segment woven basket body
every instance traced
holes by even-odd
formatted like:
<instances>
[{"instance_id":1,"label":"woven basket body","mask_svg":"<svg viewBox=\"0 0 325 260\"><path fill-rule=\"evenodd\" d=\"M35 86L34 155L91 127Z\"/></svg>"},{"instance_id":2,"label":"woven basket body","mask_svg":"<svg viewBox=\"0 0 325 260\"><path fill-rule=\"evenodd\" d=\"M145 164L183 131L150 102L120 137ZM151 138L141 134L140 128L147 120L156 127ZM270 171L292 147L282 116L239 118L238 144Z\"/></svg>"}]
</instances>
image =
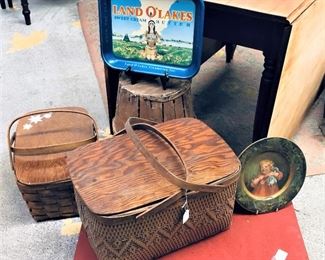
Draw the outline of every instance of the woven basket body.
<instances>
[{"instance_id":1,"label":"woven basket body","mask_svg":"<svg viewBox=\"0 0 325 260\"><path fill-rule=\"evenodd\" d=\"M66 152L87 143L93 142L97 139L96 128L92 118L87 113L87 111L81 108L58 108L56 109L35 111L27 114L14 120L10 126L8 132L8 139L12 168L14 169L18 188L26 202L32 216L37 221L76 216L78 213L74 195L73 187L66 166ZM17 125L15 133L11 135L10 131L12 127L17 121Z\"/></svg>"},{"instance_id":2,"label":"woven basket body","mask_svg":"<svg viewBox=\"0 0 325 260\"><path fill-rule=\"evenodd\" d=\"M158 257L216 234L228 228L231 222L233 211L236 184L233 184L218 193L193 195L189 197L189 207L191 214L188 222L182 225L182 212L181 207L184 203L184 199L178 202L173 204L169 208L148 217L142 220L133 220L122 223L112 224L104 218L100 218L91 212L80 199L76 194L76 199L81 220L88 236L89 241L96 254L99 259L150 259Z\"/></svg>"},{"instance_id":3,"label":"woven basket body","mask_svg":"<svg viewBox=\"0 0 325 260\"><path fill-rule=\"evenodd\" d=\"M80 217L87 233L91 245L99 259L150 259L158 257L205 238L216 234L228 228L230 224L234 205L235 193L240 166L239 160L222 138L197 119L184 118L158 124L155 129L163 136L164 142L152 133L147 133L143 131L134 131L153 155L160 163L168 168L166 176L152 162L153 158L142 152L129 134L123 134L119 136L92 144L69 153L67 162L73 184ZM189 219L183 224L184 211L189 210ZM170 143L176 144L177 149L170 149L169 141L165 137L169 137Z\"/></svg>"},{"instance_id":4,"label":"woven basket body","mask_svg":"<svg viewBox=\"0 0 325 260\"><path fill-rule=\"evenodd\" d=\"M78 212L74 196L73 186L70 180L62 182L38 185L27 185L23 184L18 181L17 182L18 187L28 207L33 218L37 221L41 221L50 219L54 219L70 217L77 216Z\"/></svg>"}]
</instances>

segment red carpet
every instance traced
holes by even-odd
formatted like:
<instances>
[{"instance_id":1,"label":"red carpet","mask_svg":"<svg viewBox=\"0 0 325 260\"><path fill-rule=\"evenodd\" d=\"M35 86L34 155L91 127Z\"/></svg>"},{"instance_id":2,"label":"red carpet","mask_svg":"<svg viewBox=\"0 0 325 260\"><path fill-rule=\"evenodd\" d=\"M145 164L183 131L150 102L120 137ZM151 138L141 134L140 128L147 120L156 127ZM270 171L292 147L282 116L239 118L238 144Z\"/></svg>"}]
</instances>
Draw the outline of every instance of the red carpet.
<instances>
[{"instance_id":1,"label":"red carpet","mask_svg":"<svg viewBox=\"0 0 325 260\"><path fill-rule=\"evenodd\" d=\"M245 215L235 214L233 218L233 222L230 229L215 236L172 253L162 258L163 260L174 259L188 260L197 259L201 260L208 259L237 260L271 260L279 248L288 253L287 260L303 260L308 259L307 253L304 244L297 221L293 206L291 205L277 212L259 215ZM88 242L86 233L82 227L80 234L75 255L75 260L95 260L96 257Z\"/></svg>"}]
</instances>

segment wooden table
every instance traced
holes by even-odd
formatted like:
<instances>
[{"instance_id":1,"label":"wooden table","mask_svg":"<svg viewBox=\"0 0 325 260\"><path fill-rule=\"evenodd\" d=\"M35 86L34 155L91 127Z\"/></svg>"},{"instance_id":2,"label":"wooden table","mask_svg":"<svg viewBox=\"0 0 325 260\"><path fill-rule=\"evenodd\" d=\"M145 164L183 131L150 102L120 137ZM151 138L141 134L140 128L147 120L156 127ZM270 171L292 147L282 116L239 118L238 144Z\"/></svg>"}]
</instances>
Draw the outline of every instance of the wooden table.
<instances>
[{"instance_id":1,"label":"wooden table","mask_svg":"<svg viewBox=\"0 0 325 260\"><path fill-rule=\"evenodd\" d=\"M261 79L255 116L253 138L255 140L268 136L280 136L290 138L295 132L303 118L305 113L315 97L325 71L325 21L323 16L325 12L325 0L205 0L205 25L204 36L226 43L240 45L262 51L265 58L264 67ZM106 81L110 119L115 115L116 98L119 72L106 67Z\"/></svg>"}]
</instances>

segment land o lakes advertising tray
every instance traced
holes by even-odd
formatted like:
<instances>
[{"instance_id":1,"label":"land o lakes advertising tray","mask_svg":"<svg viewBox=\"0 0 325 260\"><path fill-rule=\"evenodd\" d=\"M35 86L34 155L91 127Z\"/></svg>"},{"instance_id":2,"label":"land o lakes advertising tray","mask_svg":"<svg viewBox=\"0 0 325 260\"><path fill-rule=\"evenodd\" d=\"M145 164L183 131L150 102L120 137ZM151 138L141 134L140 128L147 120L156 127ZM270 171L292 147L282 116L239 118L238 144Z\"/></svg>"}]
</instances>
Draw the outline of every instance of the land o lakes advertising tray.
<instances>
[{"instance_id":1,"label":"land o lakes advertising tray","mask_svg":"<svg viewBox=\"0 0 325 260\"><path fill-rule=\"evenodd\" d=\"M166 76L178 78L192 78L198 71L200 66L202 43L204 11L204 4L202 0L110 0L99 0L100 33L101 39L101 51L104 62L109 66L116 69L125 70L162 76Z\"/></svg>"}]
</instances>

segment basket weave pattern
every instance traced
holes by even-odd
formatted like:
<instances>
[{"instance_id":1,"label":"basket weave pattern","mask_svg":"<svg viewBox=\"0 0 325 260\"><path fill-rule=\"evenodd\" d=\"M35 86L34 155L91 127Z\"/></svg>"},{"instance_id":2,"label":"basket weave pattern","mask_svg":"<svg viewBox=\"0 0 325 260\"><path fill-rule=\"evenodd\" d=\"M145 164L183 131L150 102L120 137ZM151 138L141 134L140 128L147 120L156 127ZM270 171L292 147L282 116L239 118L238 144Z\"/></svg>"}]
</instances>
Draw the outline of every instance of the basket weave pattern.
<instances>
[{"instance_id":1,"label":"basket weave pattern","mask_svg":"<svg viewBox=\"0 0 325 260\"><path fill-rule=\"evenodd\" d=\"M17 181L18 188L21 192L23 197L27 204L31 214L36 221L40 221L49 219L53 219L77 216L78 214L76 203L74 199L74 193L71 181L44 184L42 185L25 185Z\"/></svg>"},{"instance_id":2,"label":"basket weave pattern","mask_svg":"<svg viewBox=\"0 0 325 260\"><path fill-rule=\"evenodd\" d=\"M184 203L183 199L173 204L164 210L155 214L150 215L139 220L131 220L114 224L108 218L97 216L90 212L87 207L76 192L76 199L81 220L87 233L89 241L96 254L99 259L149 259L156 258L195 242L216 234L228 228L230 224L233 212L236 187L236 183L234 183L216 193L196 193L189 195L188 205L190 210L190 219L184 224L182 224L182 210L181 208Z\"/></svg>"}]
</instances>

